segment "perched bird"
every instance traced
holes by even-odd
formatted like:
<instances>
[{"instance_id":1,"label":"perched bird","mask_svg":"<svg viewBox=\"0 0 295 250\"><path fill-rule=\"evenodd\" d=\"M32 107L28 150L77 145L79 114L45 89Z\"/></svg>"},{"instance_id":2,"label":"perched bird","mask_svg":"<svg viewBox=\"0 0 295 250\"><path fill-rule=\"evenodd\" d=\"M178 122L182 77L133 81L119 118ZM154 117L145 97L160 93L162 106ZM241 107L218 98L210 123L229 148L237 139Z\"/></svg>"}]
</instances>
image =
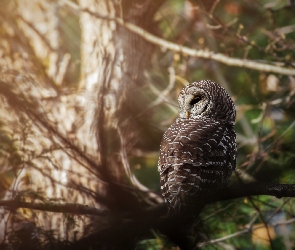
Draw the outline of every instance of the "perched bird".
<instances>
[{"instance_id":1,"label":"perched bird","mask_svg":"<svg viewBox=\"0 0 295 250\"><path fill-rule=\"evenodd\" d=\"M204 195L208 195L218 189L226 186L232 173L235 169L237 152L236 143L236 135L234 129L236 113L234 103L224 88L212 81L208 80L201 81L192 83L183 88L179 95L178 100L180 108L179 116L164 134L160 148L160 155L158 163L158 171L160 172L161 192L170 211L178 211L194 202L194 198L199 197Z\"/></svg>"}]
</instances>

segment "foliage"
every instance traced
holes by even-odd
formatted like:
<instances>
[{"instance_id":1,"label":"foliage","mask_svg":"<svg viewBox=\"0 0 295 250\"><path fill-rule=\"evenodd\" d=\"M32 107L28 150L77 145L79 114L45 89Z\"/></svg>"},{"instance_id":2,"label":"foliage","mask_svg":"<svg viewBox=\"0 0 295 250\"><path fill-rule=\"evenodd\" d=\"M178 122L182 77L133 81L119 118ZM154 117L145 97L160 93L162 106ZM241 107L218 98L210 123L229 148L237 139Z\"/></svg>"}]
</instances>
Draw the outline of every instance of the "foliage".
<instances>
[{"instance_id":1,"label":"foliage","mask_svg":"<svg viewBox=\"0 0 295 250\"><path fill-rule=\"evenodd\" d=\"M295 79L293 75L287 75L228 65L206 58L193 57L186 54L166 49L154 44L149 55L147 66L140 73L138 79L123 71L131 85L121 109L117 111L120 133L111 127L106 129L102 119L96 122L102 126L107 143L99 146L99 141L94 134L99 132L94 128L97 110L101 107L94 88L90 90L82 83L91 77L81 70L86 61L79 47L86 42L80 23L86 20L81 17L81 13L56 1L45 1L36 8L20 10L20 0L1 2L0 18L1 22L0 37L2 41L0 48L0 86L0 190L1 200L27 201L33 204L68 203L82 204L106 212L102 217L89 214L73 215L68 211L61 214L24 208L1 208L1 227L3 231L1 249L62 249L79 239L87 238L92 233L115 225L119 227L138 213L161 202L157 168L158 150L162 134L177 116L177 94L186 83L203 79L214 80L227 89L235 102L237 113L238 171L232 178L231 183L256 181L294 184L295 142L294 116L295 112ZM165 40L194 49L223 54L231 58L247 59L256 62L293 69L295 53L294 6L283 1L191 1L168 0L161 1L147 21L155 25L148 25L135 15L126 17L126 22L131 22ZM294 211L294 198L277 199L271 196L253 196L210 204L201 213L205 238L199 245L204 249L293 249L295 244ZM137 249L173 249L173 244L159 232L150 230L148 234L134 239L131 245ZM40 13L49 18L52 8L57 12L57 26L51 30L49 19L44 18L45 32L27 18L27 12L34 11L38 20ZM122 158L127 170L119 181L114 181L110 165L104 166L102 152L106 152L115 166ZM121 10L125 13L132 13L133 2L120 1L127 4ZM59 35L57 40L52 39L57 29ZM146 187L135 185L135 179Z\"/></svg>"}]
</instances>

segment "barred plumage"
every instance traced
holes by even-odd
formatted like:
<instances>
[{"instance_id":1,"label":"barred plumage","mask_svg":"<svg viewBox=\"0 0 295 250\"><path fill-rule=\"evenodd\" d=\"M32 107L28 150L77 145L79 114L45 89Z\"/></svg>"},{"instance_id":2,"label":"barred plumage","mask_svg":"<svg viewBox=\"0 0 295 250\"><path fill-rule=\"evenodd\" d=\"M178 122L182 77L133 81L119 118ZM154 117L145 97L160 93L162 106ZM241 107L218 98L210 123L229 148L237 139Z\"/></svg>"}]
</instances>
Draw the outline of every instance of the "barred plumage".
<instances>
[{"instance_id":1,"label":"barred plumage","mask_svg":"<svg viewBox=\"0 0 295 250\"><path fill-rule=\"evenodd\" d=\"M206 195L215 190L226 186L231 175L235 168L236 162L236 135L234 130L235 116L235 107L230 97L226 92L224 88L213 82L208 80L204 80L199 82L195 82L186 86L180 93L178 100L180 107L179 117L168 129L165 133L162 140L160 150L160 155L158 163L158 169L160 173L162 194L169 208L178 211L186 204L193 200L197 195Z\"/></svg>"}]
</instances>

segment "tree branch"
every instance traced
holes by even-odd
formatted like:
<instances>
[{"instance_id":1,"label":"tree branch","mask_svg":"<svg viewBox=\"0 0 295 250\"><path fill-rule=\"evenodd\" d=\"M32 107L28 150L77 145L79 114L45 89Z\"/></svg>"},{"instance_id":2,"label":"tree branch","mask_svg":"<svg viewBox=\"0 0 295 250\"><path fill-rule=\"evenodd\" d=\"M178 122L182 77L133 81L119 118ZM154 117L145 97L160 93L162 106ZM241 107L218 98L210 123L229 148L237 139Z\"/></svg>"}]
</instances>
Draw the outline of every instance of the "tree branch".
<instances>
[{"instance_id":1,"label":"tree branch","mask_svg":"<svg viewBox=\"0 0 295 250\"><path fill-rule=\"evenodd\" d=\"M274 196L278 198L287 197L295 197L295 184L285 184L273 183L269 183L251 182L253 183L241 184L237 183L233 185L226 188L215 191L210 197L206 197L206 203L213 203L217 201L221 201L228 200L245 197L251 196L262 195L267 195Z\"/></svg>"},{"instance_id":2,"label":"tree branch","mask_svg":"<svg viewBox=\"0 0 295 250\"><path fill-rule=\"evenodd\" d=\"M69 6L72 10L80 12L86 12L95 17L106 20L115 22L148 41L163 48L189 56L207 59L213 60L222 63L226 65L251 69L264 72L271 72L286 75L295 75L295 69L288 68L280 66L273 65L265 63L262 63L252 60L233 58L220 53L215 53L211 51L207 50L200 50L192 49L188 47L177 44L158 37L135 25L131 23L125 22L122 18L104 16L96 12L93 12L86 8L81 8L74 3L66 0L61 0L59 4Z\"/></svg>"},{"instance_id":3,"label":"tree branch","mask_svg":"<svg viewBox=\"0 0 295 250\"><path fill-rule=\"evenodd\" d=\"M295 184L288 184L266 183L252 182L254 183L242 184L237 183L229 187L215 191L215 192L205 197L198 197L196 200L198 205L201 201L206 204L214 203L215 202L228 200L252 196L261 195L267 195L274 196L278 198L287 197L295 197ZM72 203L61 204L59 203L38 203L26 202L14 200L0 200L0 206L8 207L9 209L26 208L37 210L53 212L66 213L70 213L84 215L94 215L99 216L106 215L107 211L98 209L84 205ZM160 204L150 208L146 210L148 214L150 211L160 211L164 212L163 208L164 204ZM161 216L165 214L160 213Z\"/></svg>"},{"instance_id":4,"label":"tree branch","mask_svg":"<svg viewBox=\"0 0 295 250\"><path fill-rule=\"evenodd\" d=\"M263 224L264 225L255 225L255 227L254 227L251 225L245 229L242 230L226 236L219 238L210 240L206 242L199 243L198 246L198 247L202 247L220 242L242 235L247 233L251 233L255 230L262 228L263 228L267 227ZM272 223L271 226L274 227L282 225L287 225L295 222L295 218L292 218L292 219L281 221L280 221L276 223Z\"/></svg>"},{"instance_id":5,"label":"tree branch","mask_svg":"<svg viewBox=\"0 0 295 250\"><path fill-rule=\"evenodd\" d=\"M133 217L133 220L127 220L120 224L115 223L106 228L99 231L74 243L69 249L79 249L83 247L95 244L107 244L111 242L115 244L122 245L122 242L127 242L135 238L140 237L149 233L151 229L155 229L164 234L173 231L173 228L179 228L183 221L188 218L187 214L181 215L174 215L170 217L164 216L166 213L166 209L164 203L156 206L152 207ZM265 195L269 195L279 197L295 197L295 184L282 184L260 183L249 183L247 184L237 184L217 191L208 198L201 197L196 199L196 207L204 201L206 204L215 202L246 197L244 196ZM238 232L232 237L252 231L250 229L246 229ZM215 241L208 241L210 242L199 243L203 245L215 243ZM216 239L216 243L218 242L224 239ZM169 240L175 241L174 237ZM197 209L193 209L194 212ZM117 241L114 243L114 239Z\"/></svg>"},{"instance_id":6,"label":"tree branch","mask_svg":"<svg viewBox=\"0 0 295 250\"><path fill-rule=\"evenodd\" d=\"M119 245L123 242L129 242L139 237L141 237L150 233L150 229L156 229L162 233L171 232L171 229L180 227L183 215L175 215L172 217L166 217L166 205L162 203L144 210L135 214L131 214L127 217L122 217L120 221L116 221L107 227L86 237L72 244L69 249L81 249L80 247L86 247L92 245L103 245L111 242ZM257 183L259 182L253 182L255 183L241 184L237 183L229 187L217 191L205 197L196 197L196 207L199 204L206 204L233 199L259 195L268 195L275 196L279 198L284 197L295 197L295 184ZM0 206L4 206L10 209L27 208L45 211L100 216L109 214L108 212L78 204L55 204L51 203L47 204L40 204L17 201L5 200L0 202ZM249 232L249 229L245 229L232 236ZM210 244L215 243L215 241L212 241L201 244ZM223 239L217 239L216 242L222 241ZM114 238L117 241L114 243Z\"/></svg>"},{"instance_id":7,"label":"tree branch","mask_svg":"<svg viewBox=\"0 0 295 250\"><path fill-rule=\"evenodd\" d=\"M104 210L99 209L85 205L73 203L68 203L64 204L58 203L39 203L27 202L15 200L3 200L1 201L0 202L0 206L6 207L10 210L14 210L20 208L28 208L30 209L44 211L48 212L65 213L81 215L89 215L102 216L106 216L108 212Z\"/></svg>"}]
</instances>

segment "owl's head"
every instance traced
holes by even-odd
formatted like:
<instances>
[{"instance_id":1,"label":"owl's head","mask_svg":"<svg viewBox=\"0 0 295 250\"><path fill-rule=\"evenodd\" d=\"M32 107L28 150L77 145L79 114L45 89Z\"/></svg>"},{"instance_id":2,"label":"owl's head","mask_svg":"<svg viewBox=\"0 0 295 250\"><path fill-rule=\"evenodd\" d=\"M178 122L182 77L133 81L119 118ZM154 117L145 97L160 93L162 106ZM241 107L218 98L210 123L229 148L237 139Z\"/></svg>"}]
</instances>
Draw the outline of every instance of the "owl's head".
<instances>
[{"instance_id":1,"label":"owl's head","mask_svg":"<svg viewBox=\"0 0 295 250\"><path fill-rule=\"evenodd\" d=\"M236 110L233 101L227 93L225 89L216 83L212 81L208 80L200 80L202 81L192 83L183 88L179 95L178 100L180 107L180 112L179 116L182 118L188 118L199 119L203 117L229 121L230 122L235 123Z\"/></svg>"}]
</instances>

